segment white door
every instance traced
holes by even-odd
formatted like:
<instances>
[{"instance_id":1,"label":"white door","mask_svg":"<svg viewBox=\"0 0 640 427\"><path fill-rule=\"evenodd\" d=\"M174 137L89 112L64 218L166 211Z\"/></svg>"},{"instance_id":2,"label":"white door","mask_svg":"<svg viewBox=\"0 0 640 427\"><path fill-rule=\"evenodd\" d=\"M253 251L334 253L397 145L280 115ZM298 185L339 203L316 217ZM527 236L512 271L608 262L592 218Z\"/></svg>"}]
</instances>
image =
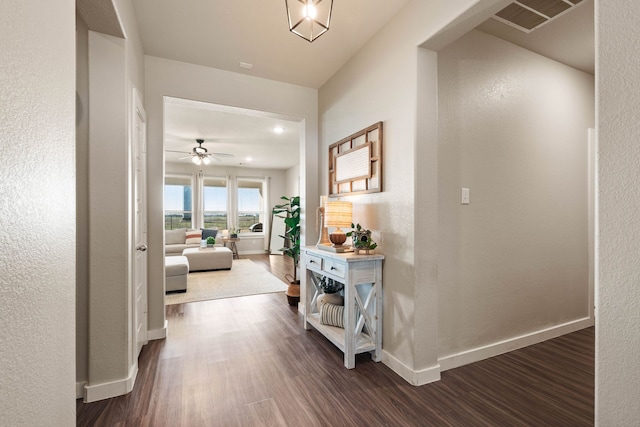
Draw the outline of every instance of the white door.
<instances>
[{"instance_id":1,"label":"white door","mask_svg":"<svg viewBox=\"0 0 640 427\"><path fill-rule=\"evenodd\" d=\"M134 227L135 247L133 272L134 282L133 308L134 332L134 358L138 357L143 345L147 342L147 231L146 212L146 116L139 97L134 88L134 125L132 146L134 174Z\"/></svg>"}]
</instances>

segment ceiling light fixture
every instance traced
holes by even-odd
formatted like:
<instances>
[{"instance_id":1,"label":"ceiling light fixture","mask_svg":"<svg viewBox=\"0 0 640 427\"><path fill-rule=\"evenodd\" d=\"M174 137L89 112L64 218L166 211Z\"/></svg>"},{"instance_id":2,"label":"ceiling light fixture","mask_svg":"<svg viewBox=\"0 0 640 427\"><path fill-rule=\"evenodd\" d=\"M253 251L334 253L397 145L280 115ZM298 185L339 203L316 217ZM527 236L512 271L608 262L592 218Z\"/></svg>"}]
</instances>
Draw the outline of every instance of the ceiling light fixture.
<instances>
[{"instance_id":1,"label":"ceiling light fixture","mask_svg":"<svg viewBox=\"0 0 640 427\"><path fill-rule=\"evenodd\" d=\"M290 31L310 42L312 42L317 38L329 30L333 0L285 0Z\"/></svg>"},{"instance_id":2,"label":"ceiling light fixture","mask_svg":"<svg viewBox=\"0 0 640 427\"><path fill-rule=\"evenodd\" d=\"M203 164L206 165L210 164L211 161L208 156L201 154L196 154L198 155L194 155L191 159L194 164L199 165Z\"/></svg>"},{"instance_id":3,"label":"ceiling light fixture","mask_svg":"<svg viewBox=\"0 0 640 427\"><path fill-rule=\"evenodd\" d=\"M277 134L281 134L284 133L285 130L284 127L280 126L276 126L273 128L273 132Z\"/></svg>"}]
</instances>

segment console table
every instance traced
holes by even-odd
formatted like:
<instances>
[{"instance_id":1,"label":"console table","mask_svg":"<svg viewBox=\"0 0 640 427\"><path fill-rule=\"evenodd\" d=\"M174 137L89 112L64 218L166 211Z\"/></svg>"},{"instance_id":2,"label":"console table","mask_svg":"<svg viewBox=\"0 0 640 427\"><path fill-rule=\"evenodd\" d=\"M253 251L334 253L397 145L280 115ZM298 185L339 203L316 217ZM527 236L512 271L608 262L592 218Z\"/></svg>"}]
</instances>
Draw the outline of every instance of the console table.
<instances>
[{"instance_id":1,"label":"console table","mask_svg":"<svg viewBox=\"0 0 640 427\"><path fill-rule=\"evenodd\" d=\"M370 352L373 360L379 363L382 355L382 262L385 256L376 254L368 255L360 255L353 253L334 253L306 246L302 252L307 280L306 286L304 326L307 331L312 327L322 334L344 353L344 364L347 369L355 368L355 354ZM321 324L317 299L322 292L319 283L323 275L344 284L344 329Z\"/></svg>"}]
</instances>

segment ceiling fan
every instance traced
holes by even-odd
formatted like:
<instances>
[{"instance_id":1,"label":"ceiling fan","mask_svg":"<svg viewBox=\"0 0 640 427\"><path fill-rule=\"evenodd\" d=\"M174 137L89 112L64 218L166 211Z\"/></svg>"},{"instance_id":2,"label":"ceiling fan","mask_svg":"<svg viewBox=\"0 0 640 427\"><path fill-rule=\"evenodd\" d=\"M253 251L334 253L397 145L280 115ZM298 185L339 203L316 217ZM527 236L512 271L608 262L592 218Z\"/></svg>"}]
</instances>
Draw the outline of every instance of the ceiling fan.
<instances>
[{"instance_id":1,"label":"ceiling fan","mask_svg":"<svg viewBox=\"0 0 640 427\"><path fill-rule=\"evenodd\" d=\"M233 157L233 154L225 153L209 153L207 149L201 145L205 142L204 139L196 139L198 146L194 147L190 153L186 153L182 151L166 150L164 151L170 152L183 153L188 155L178 158L183 159L190 158L194 164L199 165L203 164L206 165L210 164L212 158L217 161L221 161L220 157Z\"/></svg>"}]
</instances>

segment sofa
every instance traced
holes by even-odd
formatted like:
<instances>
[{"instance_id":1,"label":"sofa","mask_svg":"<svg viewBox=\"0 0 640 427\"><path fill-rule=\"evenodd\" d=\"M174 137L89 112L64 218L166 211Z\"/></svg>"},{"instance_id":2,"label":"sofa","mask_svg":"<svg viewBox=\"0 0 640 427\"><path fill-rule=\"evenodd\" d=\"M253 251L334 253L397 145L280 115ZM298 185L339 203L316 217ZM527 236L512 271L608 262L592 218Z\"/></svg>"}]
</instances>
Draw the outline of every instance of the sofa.
<instances>
[{"instance_id":1,"label":"sofa","mask_svg":"<svg viewBox=\"0 0 640 427\"><path fill-rule=\"evenodd\" d=\"M211 236L215 238L217 234L217 228L204 228L197 230L193 229L179 228L181 229L165 230L165 256L181 256L185 248L196 248L201 246L201 240L206 240L207 237Z\"/></svg>"},{"instance_id":2,"label":"sofa","mask_svg":"<svg viewBox=\"0 0 640 427\"><path fill-rule=\"evenodd\" d=\"M165 275L166 293L185 292L187 291L187 280L189 269L189 262L187 257L183 256L173 256L165 258Z\"/></svg>"}]
</instances>

